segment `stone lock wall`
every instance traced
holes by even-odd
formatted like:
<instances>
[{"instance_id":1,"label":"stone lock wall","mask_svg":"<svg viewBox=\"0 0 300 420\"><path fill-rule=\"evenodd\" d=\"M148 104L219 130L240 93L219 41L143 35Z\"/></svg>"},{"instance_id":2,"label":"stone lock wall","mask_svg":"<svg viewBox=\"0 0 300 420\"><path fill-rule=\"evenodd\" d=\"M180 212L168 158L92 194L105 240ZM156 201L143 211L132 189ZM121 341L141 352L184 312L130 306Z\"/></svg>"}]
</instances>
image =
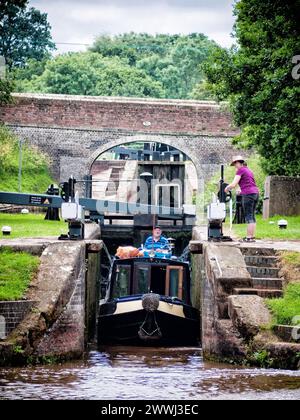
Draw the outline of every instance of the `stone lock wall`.
<instances>
[{"instance_id":1,"label":"stone lock wall","mask_svg":"<svg viewBox=\"0 0 300 420\"><path fill-rule=\"evenodd\" d=\"M57 180L64 181L72 175L80 179L90 172L92 164L99 155L118 145L140 141L165 143L178 149L190 157L197 169L199 179L206 179L217 170L220 164L228 162L235 152L230 139L239 132L233 127L230 114L220 106L213 102L111 98L53 95L15 94L13 104L0 108L0 120L10 126L18 137L39 148L51 158L53 175Z\"/></svg>"},{"instance_id":2,"label":"stone lock wall","mask_svg":"<svg viewBox=\"0 0 300 420\"><path fill-rule=\"evenodd\" d=\"M219 358L234 357L239 358L245 356L245 350L241 336L235 330L229 315L228 297L233 294L234 288L241 287L243 288L251 286L251 278L246 268L245 262L240 250L234 247L223 245L218 245L206 243L203 250L203 256L205 269L201 284L202 327L202 346L204 355L208 358L214 357Z\"/></svg>"},{"instance_id":3,"label":"stone lock wall","mask_svg":"<svg viewBox=\"0 0 300 420\"><path fill-rule=\"evenodd\" d=\"M9 322L6 327L5 336L0 337L0 365L19 364L25 364L29 361L49 359L62 360L81 357L85 350L87 342L94 339L98 309L100 270L100 255L103 242L95 239L75 242L67 242L55 241L46 245L41 254L38 274L32 292L35 301L0 303L0 334L3 330L3 319L6 318ZM29 242L28 251L31 247Z\"/></svg>"},{"instance_id":4,"label":"stone lock wall","mask_svg":"<svg viewBox=\"0 0 300 420\"><path fill-rule=\"evenodd\" d=\"M252 278L249 269L249 256L255 259L255 264L260 264L259 260L263 260L268 256L273 256L274 248L244 248L238 243L215 243L204 241L201 237L201 228L194 228L193 239L190 243L190 250L192 255L194 284L193 290L194 298L193 305L200 305L201 315L201 330L203 357L207 360L211 360L264 367L270 367L282 369L299 369L300 364L299 359L300 343L292 336L293 326L278 326L271 328L273 322L272 314L267 305L263 296L272 295L277 296L278 291L263 289L255 291L254 281L259 279ZM260 269L266 270L265 266Z\"/></svg>"},{"instance_id":5,"label":"stone lock wall","mask_svg":"<svg viewBox=\"0 0 300 420\"><path fill-rule=\"evenodd\" d=\"M100 268L100 255L103 244L99 241L92 241L73 245L77 250L78 254L73 256L73 260L71 263L74 271L72 285L72 293L67 303L51 327L39 342L34 351L35 356L40 357L46 356L62 358L74 358L81 357L86 347L86 342L95 340L96 328L96 320L98 313L99 290Z\"/></svg>"},{"instance_id":6,"label":"stone lock wall","mask_svg":"<svg viewBox=\"0 0 300 420\"><path fill-rule=\"evenodd\" d=\"M291 216L296 215L300 215L300 177L271 176L266 178L265 187L265 197L263 211L263 217L267 219L276 215Z\"/></svg>"}]
</instances>

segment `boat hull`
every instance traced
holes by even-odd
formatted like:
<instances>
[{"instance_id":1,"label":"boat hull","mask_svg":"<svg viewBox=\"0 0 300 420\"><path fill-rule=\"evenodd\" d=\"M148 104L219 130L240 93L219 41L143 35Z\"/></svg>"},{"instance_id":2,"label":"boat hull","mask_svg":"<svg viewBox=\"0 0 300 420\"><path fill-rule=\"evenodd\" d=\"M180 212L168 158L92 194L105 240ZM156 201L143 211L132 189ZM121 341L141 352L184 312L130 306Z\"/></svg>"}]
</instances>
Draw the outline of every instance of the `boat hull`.
<instances>
[{"instance_id":1,"label":"boat hull","mask_svg":"<svg viewBox=\"0 0 300 420\"><path fill-rule=\"evenodd\" d=\"M160 302L158 309L152 312L144 311L141 299L127 302L107 303L102 305L98 322L98 345L107 344L138 345L169 345L198 345L200 338L200 316L199 311L192 307L184 304L172 304L165 302ZM114 305L114 313L109 313L112 305Z\"/></svg>"}]
</instances>

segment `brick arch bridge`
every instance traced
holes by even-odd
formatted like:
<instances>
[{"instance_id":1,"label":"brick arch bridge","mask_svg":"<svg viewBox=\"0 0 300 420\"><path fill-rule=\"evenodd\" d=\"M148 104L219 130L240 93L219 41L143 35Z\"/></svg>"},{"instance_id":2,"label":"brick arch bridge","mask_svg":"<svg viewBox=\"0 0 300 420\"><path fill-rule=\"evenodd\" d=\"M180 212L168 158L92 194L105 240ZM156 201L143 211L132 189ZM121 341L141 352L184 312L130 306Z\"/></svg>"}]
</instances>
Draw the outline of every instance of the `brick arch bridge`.
<instances>
[{"instance_id":1,"label":"brick arch bridge","mask_svg":"<svg viewBox=\"0 0 300 420\"><path fill-rule=\"evenodd\" d=\"M14 103L0 108L0 119L13 130L18 137L37 147L51 158L51 171L58 181L66 180L71 174L80 179L90 172L92 163L99 155L115 146L137 141L158 142L173 146L187 155L195 164L200 181L208 178L220 164L228 162L235 151L231 144L231 138L239 132L232 125L231 115L218 104L211 102L123 98L94 97L57 95L14 94ZM203 182L198 182L200 187Z\"/></svg>"}]
</instances>

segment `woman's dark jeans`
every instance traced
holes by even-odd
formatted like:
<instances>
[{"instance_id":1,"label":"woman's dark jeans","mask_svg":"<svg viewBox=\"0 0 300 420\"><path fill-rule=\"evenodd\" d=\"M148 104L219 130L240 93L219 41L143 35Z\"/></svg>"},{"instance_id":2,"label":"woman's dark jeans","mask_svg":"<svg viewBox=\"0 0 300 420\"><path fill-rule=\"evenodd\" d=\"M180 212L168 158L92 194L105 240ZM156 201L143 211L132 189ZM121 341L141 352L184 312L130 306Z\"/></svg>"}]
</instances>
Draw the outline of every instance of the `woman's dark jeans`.
<instances>
[{"instance_id":1,"label":"woman's dark jeans","mask_svg":"<svg viewBox=\"0 0 300 420\"><path fill-rule=\"evenodd\" d=\"M242 204L244 212L245 219L247 224L257 223L256 222L256 216L255 218L257 204L259 199L259 194L245 194L247 195L242 195Z\"/></svg>"}]
</instances>

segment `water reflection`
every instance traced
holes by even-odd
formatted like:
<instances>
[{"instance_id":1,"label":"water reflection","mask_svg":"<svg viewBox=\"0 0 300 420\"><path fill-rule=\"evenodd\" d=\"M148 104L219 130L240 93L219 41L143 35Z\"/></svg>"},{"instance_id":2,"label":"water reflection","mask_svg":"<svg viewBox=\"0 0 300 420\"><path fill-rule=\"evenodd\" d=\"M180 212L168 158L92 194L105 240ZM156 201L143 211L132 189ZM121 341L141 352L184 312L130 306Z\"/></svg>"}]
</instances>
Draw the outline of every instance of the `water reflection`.
<instances>
[{"instance_id":1,"label":"water reflection","mask_svg":"<svg viewBox=\"0 0 300 420\"><path fill-rule=\"evenodd\" d=\"M0 399L123 399L213 399L238 399L300 399L300 371L295 372L254 369L242 369L224 365L203 363L201 352L198 348L137 348L107 347L96 351L91 351L88 355L86 360L62 365L4 369L0 369Z\"/></svg>"}]
</instances>

